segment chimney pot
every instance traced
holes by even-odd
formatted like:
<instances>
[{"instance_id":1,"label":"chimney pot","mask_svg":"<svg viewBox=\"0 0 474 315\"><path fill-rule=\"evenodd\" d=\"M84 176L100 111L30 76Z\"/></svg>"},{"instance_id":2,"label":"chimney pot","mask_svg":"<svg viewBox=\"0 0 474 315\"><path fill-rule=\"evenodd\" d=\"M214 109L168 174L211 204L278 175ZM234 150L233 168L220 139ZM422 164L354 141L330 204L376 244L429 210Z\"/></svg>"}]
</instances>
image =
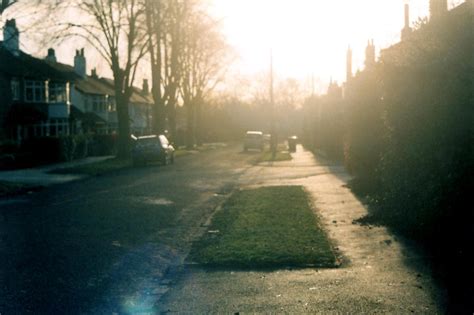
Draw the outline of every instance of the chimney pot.
<instances>
[{"instance_id":1,"label":"chimney pot","mask_svg":"<svg viewBox=\"0 0 474 315\"><path fill-rule=\"evenodd\" d=\"M76 55L74 58L74 69L77 74L82 77L85 78L87 74L86 71L86 59L84 55L84 48L80 49L82 50L76 50Z\"/></svg>"},{"instance_id":2,"label":"chimney pot","mask_svg":"<svg viewBox=\"0 0 474 315\"><path fill-rule=\"evenodd\" d=\"M11 19L6 21L3 31L3 40L4 38L3 44L5 48L15 55L18 55L20 50L19 47L19 31L17 27L16 26L16 21L15 19Z\"/></svg>"},{"instance_id":3,"label":"chimney pot","mask_svg":"<svg viewBox=\"0 0 474 315\"><path fill-rule=\"evenodd\" d=\"M57 60L55 54L55 50L53 48L49 48L47 54L46 58L45 59L53 62L57 62Z\"/></svg>"}]
</instances>

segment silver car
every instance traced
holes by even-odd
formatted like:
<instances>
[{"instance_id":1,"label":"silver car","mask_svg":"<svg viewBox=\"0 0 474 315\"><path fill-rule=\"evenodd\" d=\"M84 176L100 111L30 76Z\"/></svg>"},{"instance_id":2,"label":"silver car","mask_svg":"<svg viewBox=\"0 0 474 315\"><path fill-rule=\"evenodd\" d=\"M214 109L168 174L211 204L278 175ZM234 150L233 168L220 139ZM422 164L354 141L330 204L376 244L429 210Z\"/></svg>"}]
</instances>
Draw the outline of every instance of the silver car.
<instances>
[{"instance_id":1,"label":"silver car","mask_svg":"<svg viewBox=\"0 0 474 315\"><path fill-rule=\"evenodd\" d=\"M264 141L263 132L259 131L247 131L245 136L244 143L244 151L248 151L250 149L254 149L258 150L263 151L264 147Z\"/></svg>"}]
</instances>

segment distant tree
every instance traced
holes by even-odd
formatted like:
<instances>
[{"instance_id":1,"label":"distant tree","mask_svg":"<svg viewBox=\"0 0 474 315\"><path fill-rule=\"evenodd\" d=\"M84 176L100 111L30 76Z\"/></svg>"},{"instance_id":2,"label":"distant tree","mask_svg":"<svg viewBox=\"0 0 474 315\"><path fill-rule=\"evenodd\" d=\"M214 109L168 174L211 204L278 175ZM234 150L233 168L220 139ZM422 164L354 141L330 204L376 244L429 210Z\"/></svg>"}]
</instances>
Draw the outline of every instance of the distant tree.
<instances>
[{"instance_id":1,"label":"distant tree","mask_svg":"<svg viewBox=\"0 0 474 315\"><path fill-rule=\"evenodd\" d=\"M16 1L17 0L2 0L0 4L0 14L2 14L5 9Z\"/></svg>"},{"instance_id":2,"label":"distant tree","mask_svg":"<svg viewBox=\"0 0 474 315\"><path fill-rule=\"evenodd\" d=\"M182 52L179 57L179 61L181 68L180 93L186 110L187 122L186 142L188 147L192 147L196 142L201 143L201 138L200 129L202 129L201 112L201 108L207 97L223 79L229 64L229 49L221 33L219 32L218 23L209 16L202 7L199 2L185 1L183 10L182 44L181 48Z\"/></svg>"}]
</instances>

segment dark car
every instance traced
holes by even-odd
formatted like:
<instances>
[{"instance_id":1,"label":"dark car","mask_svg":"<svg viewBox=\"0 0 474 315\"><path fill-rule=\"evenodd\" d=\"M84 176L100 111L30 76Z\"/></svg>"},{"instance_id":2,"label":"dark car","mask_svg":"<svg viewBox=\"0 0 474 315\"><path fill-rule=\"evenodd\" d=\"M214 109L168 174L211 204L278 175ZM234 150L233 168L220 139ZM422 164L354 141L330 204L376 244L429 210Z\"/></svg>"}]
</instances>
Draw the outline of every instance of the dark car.
<instances>
[{"instance_id":1,"label":"dark car","mask_svg":"<svg viewBox=\"0 0 474 315\"><path fill-rule=\"evenodd\" d=\"M296 151L296 147L298 139L297 136L292 136L290 137L289 137L287 141L288 141L288 147L290 152L294 152Z\"/></svg>"},{"instance_id":2,"label":"dark car","mask_svg":"<svg viewBox=\"0 0 474 315\"><path fill-rule=\"evenodd\" d=\"M175 149L164 135L151 135L147 136L143 136L134 138L134 143L132 151L132 156L134 165L145 164L151 161L160 161L165 165L170 163L174 163L174 153Z\"/></svg>"}]
</instances>

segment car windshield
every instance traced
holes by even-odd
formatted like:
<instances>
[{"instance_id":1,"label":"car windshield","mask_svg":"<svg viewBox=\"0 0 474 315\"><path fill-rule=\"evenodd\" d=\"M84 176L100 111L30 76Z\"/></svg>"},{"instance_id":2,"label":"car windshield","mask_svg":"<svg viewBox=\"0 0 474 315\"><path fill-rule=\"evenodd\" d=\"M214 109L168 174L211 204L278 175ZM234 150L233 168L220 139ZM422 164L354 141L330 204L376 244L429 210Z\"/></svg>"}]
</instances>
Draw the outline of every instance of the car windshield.
<instances>
[{"instance_id":1,"label":"car windshield","mask_svg":"<svg viewBox=\"0 0 474 315\"><path fill-rule=\"evenodd\" d=\"M260 139L264 136L261 134L247 134L246 137L248 139Z\"/></svg>"},{"instance_id":2,"label":"car windshield","mask_svg":"<svg viewBox=\"0 0 474 315\"><path fill-rule=\"evenodd\" d=\"M155 144L158 142L158 138L152 137L154 138L139 138L136 143L137 146L147 146Z\"/></svg>"}]
</instances>

